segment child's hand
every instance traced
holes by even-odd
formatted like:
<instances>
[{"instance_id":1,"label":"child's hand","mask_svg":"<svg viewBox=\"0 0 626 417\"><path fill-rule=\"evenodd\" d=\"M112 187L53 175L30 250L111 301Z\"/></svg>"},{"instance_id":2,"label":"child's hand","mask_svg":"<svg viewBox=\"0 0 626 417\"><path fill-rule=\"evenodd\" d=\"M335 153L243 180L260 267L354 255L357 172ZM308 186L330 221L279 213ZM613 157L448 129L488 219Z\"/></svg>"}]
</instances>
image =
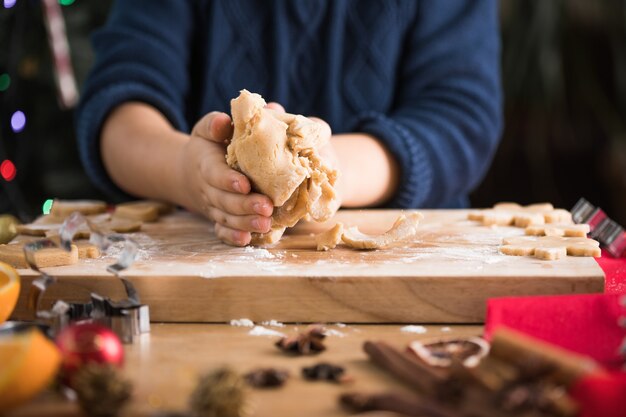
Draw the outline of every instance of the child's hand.
<instances>
[{"instance_id":1,"label":"child's hand","mask_svg":"<svg viewBox=\"0 0 626 417\"><path fill-rule=\"evenodd\" d=\"M190 139L185 146L182 163L185 199L188 203L188 208L197 211L215 222L215 230L218 237L224 242L238 246L247 245L251 239L251 232L264 233L270 231L273 208L272 201L264 195L252 193L250 182L245 175L232 169L227 165L225 157L225 145L232 136L233 130L230 117L226 113L212 112L203 117L193 128Z\"/></svg>"}]
</instances>

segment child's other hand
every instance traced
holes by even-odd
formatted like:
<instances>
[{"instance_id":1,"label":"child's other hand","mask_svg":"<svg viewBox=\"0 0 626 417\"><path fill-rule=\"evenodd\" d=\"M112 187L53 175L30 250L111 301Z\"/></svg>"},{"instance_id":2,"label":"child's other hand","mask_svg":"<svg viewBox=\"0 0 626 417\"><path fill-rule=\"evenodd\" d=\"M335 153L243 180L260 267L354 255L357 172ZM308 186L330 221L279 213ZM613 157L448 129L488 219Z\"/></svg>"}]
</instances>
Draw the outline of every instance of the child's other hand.
<instances>
[{"instance_id":1,"label":"child's other hand","mask_svg":"<svg viewBox=\"0 0 626 417\"><path fill-rule=\"evenodd\" d=\"M187 194L183 200L188 202L188 208L198 212L214 221L216 234L224 242L238 246L248 245L251 239L251 232L264 233L270 231L273 205L270 199L263 195L251 192L251 184L246 176L232 169L227 165L225 157L225 144L231 139L233 131L230 117L226 113L212 112L203 117L193 128L190 140L186 143L182 163L183 192Z\"/></svg>"}]
</instances>

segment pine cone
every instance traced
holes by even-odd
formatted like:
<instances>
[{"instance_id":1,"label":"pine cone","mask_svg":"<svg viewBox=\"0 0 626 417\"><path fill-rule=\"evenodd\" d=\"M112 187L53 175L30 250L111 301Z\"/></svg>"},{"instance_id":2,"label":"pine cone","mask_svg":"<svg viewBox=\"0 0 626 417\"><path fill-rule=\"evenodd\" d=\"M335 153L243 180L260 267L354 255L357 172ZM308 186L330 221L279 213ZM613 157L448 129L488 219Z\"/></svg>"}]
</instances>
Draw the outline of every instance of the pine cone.
<instances>
[{"instance_id":1,"label":"pine cone","mask_svg":"<svg viewBox=\"0 0 626 417\"><path fill-rule=\"evenodd\" d=\"M283 369L267 368L260 368L249 372L244 376L248 384L254 387L259 388L279 387L283 385L289 377L289 372Z\"/></svg>"},{"instance_id":2,"label":"pine cone","mask_svg":"<svg viewBox=\"0 0 626 417\"><path fill-rule=\"evenodd\" d=\"M116 368L111 365L96 364L92 363L86 365L77 371L73 379L73 387L77 394L79 404L85 414L91 417L112 417L117 415L121 409L128 401L131 398L132 388L130 381L123 379Z\"/></svg>"},{"instance_id":3,"label":"pine cone","mask_svg":"<svg viewBox=\"0 0 626 417\"><path fill-rule=\"evenodd\" d=\"M191 413L196 417L241 417L246 415L246 398L245 382L243 378L235 372L227 368L223 368L201 377L196 388L191 395L190 402Z\"/></svg>"}]
</instances>

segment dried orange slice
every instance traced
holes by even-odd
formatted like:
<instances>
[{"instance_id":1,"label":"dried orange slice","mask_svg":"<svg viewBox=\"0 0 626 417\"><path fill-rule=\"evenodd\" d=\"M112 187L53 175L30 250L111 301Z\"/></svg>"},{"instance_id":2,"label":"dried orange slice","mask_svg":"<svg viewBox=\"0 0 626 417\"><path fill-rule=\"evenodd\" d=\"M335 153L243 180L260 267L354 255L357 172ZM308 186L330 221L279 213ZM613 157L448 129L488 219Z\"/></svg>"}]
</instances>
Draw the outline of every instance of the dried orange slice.
<instances>
[{"instance_id":1,"label":"dried orange slice","mask_svg":"<svg viewBox=\"0 0 626 417\"><path fill-rule=\"evenodd\" d=\"M20 291L20 279L18 274L15 269L7 264L0 262L0 323L6 321L9 317L16 305Z\"/></svg>"},{"instance_id":2,"label":"dried orange slice","mask_svg":"<svg viewBox=\"0 0 626 417\"><path fill-rule=\"evenodd\" d=\"M29 400L49 385L57 373L61 360L61 356L55 344L49 340L36 327L22 333L0 337L0 412L6 411Z\"/></svg>"}]
</instances>

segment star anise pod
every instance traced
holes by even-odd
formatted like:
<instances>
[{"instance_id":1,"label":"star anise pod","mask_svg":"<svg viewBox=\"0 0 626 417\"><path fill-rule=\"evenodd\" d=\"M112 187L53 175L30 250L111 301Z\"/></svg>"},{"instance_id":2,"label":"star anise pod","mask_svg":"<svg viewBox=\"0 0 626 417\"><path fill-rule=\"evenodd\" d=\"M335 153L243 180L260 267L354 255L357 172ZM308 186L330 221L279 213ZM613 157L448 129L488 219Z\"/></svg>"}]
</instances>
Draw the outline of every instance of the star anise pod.
<instances>
[{"instance_id":1,"label":"star anise pod","mask_svg":"<svg viewBox=\"0 0 626 417\"><path fill-rule=\"evenodd\" d=\"M278 387L283 385L289 377L289 372L283 369L269 368L259 368L247 373L244 377L248 384L254 387L259 388Z\"/></svg>"},{"instance_id":2,"label":"star anise pod","mask_svg":"<svg viewBox=\"0 0 626 417\"><path fill-rule=\"evenodd\" d=\"M294 336L283 337L280 340L276 342L276 346L282 350L289 353L303 355L316 354L326 349L322 341L326 338L325 329L322 325L310 325L304 332Z\"/></svg>"},{"instance_id":3,"label":"star anise pod","mask_svg":"<svg viewBox=\"0 0 626 417\"><path fill-rule=\"evenodd\" d=\"M343 367L334 365L329 363L322 362L310 367L306 367L302 368L302 374L305 379L310 380L322 380L342 383L350 381L352 379L345 375L345 370Z\"/></svg>"}]
</instances>

